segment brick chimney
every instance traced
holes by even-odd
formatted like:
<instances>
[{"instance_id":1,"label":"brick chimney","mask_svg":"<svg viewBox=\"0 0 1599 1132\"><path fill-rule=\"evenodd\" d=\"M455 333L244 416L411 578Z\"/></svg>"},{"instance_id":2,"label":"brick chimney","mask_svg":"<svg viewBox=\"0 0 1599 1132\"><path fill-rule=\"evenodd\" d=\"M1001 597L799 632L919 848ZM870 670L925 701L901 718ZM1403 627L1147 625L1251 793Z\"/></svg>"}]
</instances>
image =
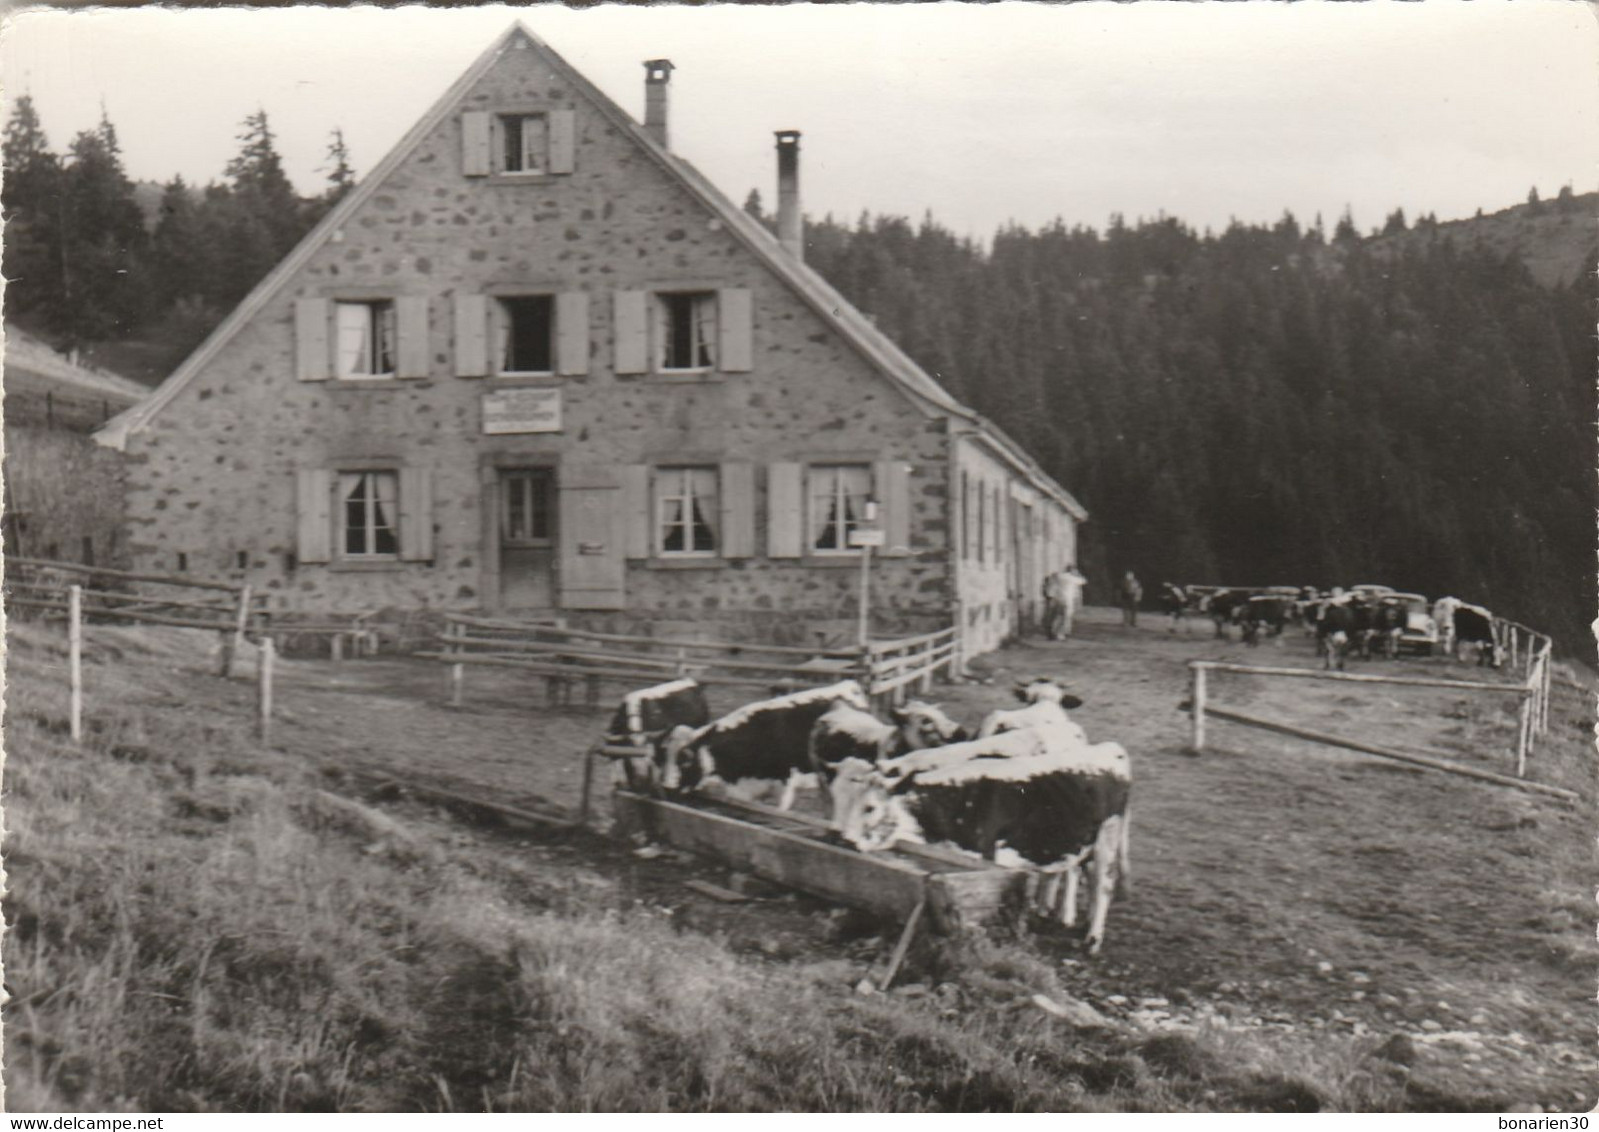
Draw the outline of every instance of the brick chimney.
<instances>
[{"instance_id":1,"label":"brick chimney","mask_svg":"<svg viewBox=\"0 0 1599 1132\"><path fill-rule=\"evenodd\" d=\"M664 148L668 147L668 87L674 65L668 59L645 60L646 76L645 96L646 100L644 128L651 137Z\"/></svg>"},{"instance_id":2,"label":"brick chimney","mask_svg":"<svg viewBox=\"0 0 1599 1132\"><path fill-rule=\"evenodd\" d=\"M777 234L782 245L798 259L803 260L803 224L801 215L799 185L799 146L800 132L796 130L776 131L778 162L778 191Z\"/></svg>"}]
</instances>

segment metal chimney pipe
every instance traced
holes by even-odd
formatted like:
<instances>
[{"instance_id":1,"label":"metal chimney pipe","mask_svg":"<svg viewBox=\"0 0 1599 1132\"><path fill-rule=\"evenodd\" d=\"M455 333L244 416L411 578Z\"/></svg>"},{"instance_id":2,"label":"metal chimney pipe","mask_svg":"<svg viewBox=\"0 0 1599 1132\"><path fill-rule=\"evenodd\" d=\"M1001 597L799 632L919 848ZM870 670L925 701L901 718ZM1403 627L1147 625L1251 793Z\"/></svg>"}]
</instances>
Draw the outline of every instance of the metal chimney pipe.
<instances>
[{"instance_id":1,"label":"metal chimney pipe","mask_svg":"<svg viewBox=\"0 0 1599 1132\"><path fill-rule=\"evenodd\" d=\"M799 141L801 134L796 129L775 132L778 161L778 194L777 233L782 246L798 259L804 259L803 224L800 205L799 178Z\"/></svg>"},{"instance_id":2,"label":"metal chimney pipe","mask_svg":"<svg viewBox=\"0 0 1599 1132\"><path fill-rule=\"evenodd\" d=\"M668 147L668 87L674 65L668 59L645 60L646 76L646 101L644 129L662 148Z\"/></svg>"}]
</instances>

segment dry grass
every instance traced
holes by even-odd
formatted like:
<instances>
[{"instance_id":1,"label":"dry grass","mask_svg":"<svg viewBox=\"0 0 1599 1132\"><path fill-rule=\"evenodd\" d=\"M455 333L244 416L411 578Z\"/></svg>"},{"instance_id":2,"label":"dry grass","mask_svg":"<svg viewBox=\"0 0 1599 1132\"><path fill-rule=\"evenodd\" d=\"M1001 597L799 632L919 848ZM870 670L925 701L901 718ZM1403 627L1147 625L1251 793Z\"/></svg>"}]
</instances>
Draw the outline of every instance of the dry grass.
<instances>
[{"instance_id":1,"label":"dry grass","mask_svg":"<svg viewBox=\"0 0 1599 1132\"><path fill-rule=\"evenodd\" d=\"M179 639L126 632L99 637L89 651L94 728L81 748L65 740L56 629L13 625L8 695L6 970L7 1108L22 1110L951 1110L1396 1108L1406 1103L1402 1088L1352 1040L1249 1038L1226 1034L1157 1037L1135 1030L1079 1031L1029 1004L1032 994L1066 995L1054 968L1024 942L919 953L910 976L930 988L923 997L861 996L803 966L742 954L718 935L695 932L621 896L529 902L514 895L494 844L464 848L419 822L410 831L429 851L391 853L317 800L323 780L297 759L261 750L249 736L248 689L215 682Z\"/></svg>"}]
</instances>

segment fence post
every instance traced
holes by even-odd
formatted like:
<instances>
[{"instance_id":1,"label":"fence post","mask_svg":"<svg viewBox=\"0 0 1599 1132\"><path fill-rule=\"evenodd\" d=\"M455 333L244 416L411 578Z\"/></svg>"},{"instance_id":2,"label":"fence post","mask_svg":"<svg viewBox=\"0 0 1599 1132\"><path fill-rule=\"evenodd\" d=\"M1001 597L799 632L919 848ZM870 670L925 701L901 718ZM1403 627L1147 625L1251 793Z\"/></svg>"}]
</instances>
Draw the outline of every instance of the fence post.
<instances>
[{"instance_id":1,"label":"fence post","mask_svg":"<svg viewBox=\"0 0 1599 1132\"><path fill-rule=\"evenodd\" d=\"M451 706L459 708L462 704L464 673L464 664L456 663L450 666ZM450 626L450 636L458 638L465 635L465 625L455 624ZM458 642L450 646L449 651L452 655L459 655L463 649L462 645Z\"/></svg>"},{"instance_id":2,"label":"fence post","mask_svg":"<svg viewBox=\"0 0 1599 1132\"><path fill-rule=\"evenodd\" d=\"M259 736L263 745L269 745L271 737L271 725L273 710L273 678L275 654L275 645L272 636L263 636L258 659L258 686Z\"/></svg>"},{"instance_id":3,"label":"fence post","mask_svg":"<svg viewBox=\"0 0 1599 1132\"><path fill-rule=\"evenodd\" d=\"M69 655L69 733L73 741L80 741L82 737L82 674L81 670L82 626L81 585L73 584L68 590L69 618L68 633Z\"/></svg>"},{"instance_id":4,"label":"fence post","mask_svg":"<svg viewBox=\"0 0 1599 1132\"><path fill-rule=\"evenodd\" d=\"M1530 739L1533 697L1530 692L1520 697L1517 714L1518 721L1516 755L1516 773L1518 777L1525 777L1526 763Z\"/></svg>"},{"instance_id":5,"label":"fence post","mask_svg":"<svg viewBox=\"0 0 1599 1132\"><path fill-rule=\"evenodd\" d=\"M1542 699L1541 730L1547 734L1551 695L1552 641L1545 641L1542 654L1543 658L1542 669Z\"/></svg>"},{"instance_id":6,"label":"fence post","mask_svg":"<svg viewBox=\"0 0 1599 1132\"><path fill-rule=\"evenodd\" d=\"M1192 724L1191 747L1193 753L1198 754L1203 751L1205 739L1205 722L1206 670L1202 663L1191 663L1191 720Z\"/></svg>"}]
</instances>

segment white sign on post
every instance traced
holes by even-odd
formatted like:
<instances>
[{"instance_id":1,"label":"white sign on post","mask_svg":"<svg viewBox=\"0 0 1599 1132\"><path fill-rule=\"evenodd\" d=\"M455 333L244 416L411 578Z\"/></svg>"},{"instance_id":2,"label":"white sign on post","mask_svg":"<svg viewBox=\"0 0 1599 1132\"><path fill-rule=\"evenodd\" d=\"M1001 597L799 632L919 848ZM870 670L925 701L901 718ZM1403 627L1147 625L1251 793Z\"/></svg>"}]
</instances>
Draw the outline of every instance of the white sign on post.
<instances>
[{"instance_id":1,"label":"white sign on post","mask_svg":"<svg viewBox=\"0 0 1599 1132\"><path fill-rule=\"evenodd\" d=\"M482 432L487 435L497 435L559 432L561 428L561 390L556 388L529 387L497 390L485 393L482 398Z\"/></svg>"},{"instance_id":2,"label":"white sign on post","mask_svg":"<svg viewBox=\"0 0 1599 1132\"><path fill-rule=\"evenodd\" d=\"M858 527L850 532L848 538L848 544L853 547L881 547L886 545L886 532L880 528L862 528Z\"/></svg>"}]
</instances>

